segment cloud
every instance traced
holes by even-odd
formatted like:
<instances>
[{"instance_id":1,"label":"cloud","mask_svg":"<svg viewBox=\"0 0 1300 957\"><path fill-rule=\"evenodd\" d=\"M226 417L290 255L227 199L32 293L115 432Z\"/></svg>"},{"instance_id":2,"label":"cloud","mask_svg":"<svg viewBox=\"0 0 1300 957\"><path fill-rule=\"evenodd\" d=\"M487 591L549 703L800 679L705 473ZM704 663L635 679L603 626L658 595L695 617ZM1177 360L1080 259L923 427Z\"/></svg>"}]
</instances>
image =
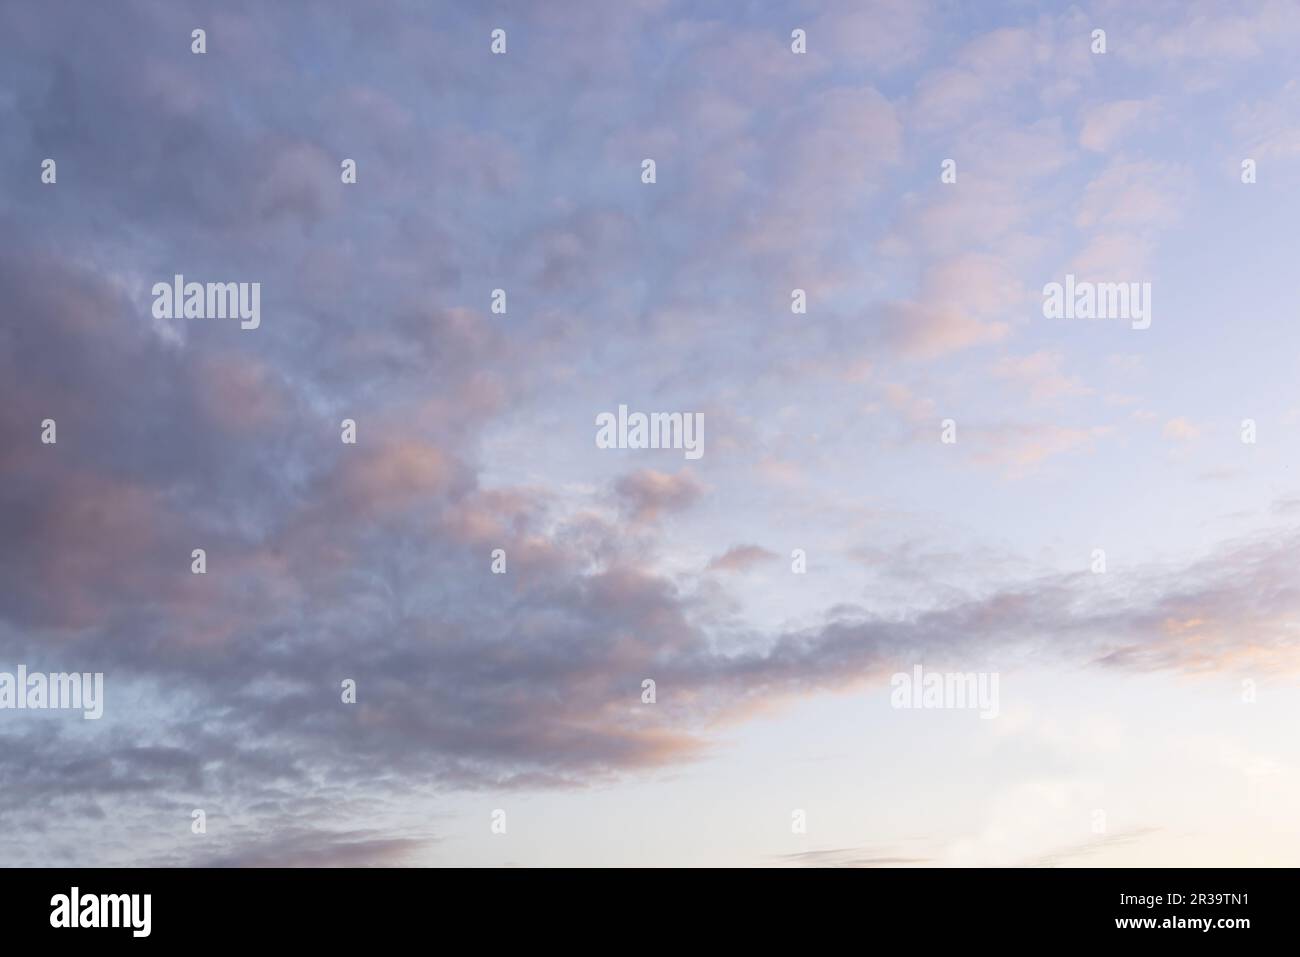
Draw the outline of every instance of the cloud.
<instances>
[{"instance_id":1,"label":"cloud","mask_svg":"<svg viewBox=\"0 0 1300 957\"><path fill-rule=\"evenodd\" d=\"M1127 99L1100 104L1089 109L1083 115L1078 143L1086 149L1096 152L1106 152L1118 140L1129 135L1136 125L1151 113L1156 104L1154 100Z\"/></svg>"},{"instance_id":2,"label":"cloud","mask_svg":"<svg viewBox=\"0 0 1300 957\"><path fill-rule=\"evenodd\" d=\"M1284 47L1300 35L1300 17L1291 4L1274 0L1257 0L1229 9L1202 0L1191 4L1165 4L1157 11L1142 11L1151 18L1134 29L1131 42L1120 48L1125 58L1146 63L1157 62L1171 66L1186 61L1238 61L1259 57L1275 47Z\"/></svg>"},{"instance_id":3,"label":"cloud","mask_svg":"<svg viewBox=\"0 0 1300 957\"><path fill-rule=\"evenodd\" d=\"M650 469L641 469L622 476L616 482L614 488L616 494L633 519L639 522L656 520L661 514L685 510L699 500L704 490L702 485L691 472L685 470L672 474Z\"/></svg>"},{"instance_id":4,"label":"cloud","mask_svg":"<svg viewBox=\"0 0 1300 957\"><path fill-rule=\"evenodd\" d=\"M389 867L408 866L417 861L437 844L433 838L389 837L372 829L335 832L320 829L303 828L279 830L247 839L222 852L210 853L201 859L198 867L273 868Z\"/></svg>"},{"instance_id":5,"label":"cloud","mask_svg":"<svg viewBox=\"0 0 1300 957\"><path fill-rule=\"evenodd\" d=\"M710 560L705 569L713 571L740 572L746 571L755 566L779 558L777 554L754 544L734 546L722 554Z\"/></svg>"},{"instance_id":6,"label":"cloud","mask_svg":"<svg viewBox=\"0 0 1300 957\"><path fill-rule=\"evenodd\" d=\"M881 393L888 406L901 416L913 429L934 428L939 422L937 406L934 400L917 396L911 388L897 383L887 383L882 386Z\"/></svg>"},{"instance_id":7,"label":"cloud","mask_svg":"<svg viewBox=\"0 0 1300 957\"><path fill-rule=\"evenodd\" d=\"M894 867L929 864L933 862L933 858L900 856L888 849L866 848L838 848L777 855L773 859L780 864L803 867L861 868Z\"/></svg>"},{"instance_id":8,"label":"cloud","mask_svg":"<svg viewBox=\"0 0 1300 957\"><path fill-rule=\"evenodd\" d=\"M1084 246L1074 257L1071 268L1082 278L1098 281L1124 281L1149 273L1151 256L1162 233L1180 221L1187 202L1190 179L1186 167L1148 160L1116 159L1089 181L1077 205L1074 222L1085 238Z\"/></svg>"},{"instance_id":9,"label":"cloud","mask_svg":"<svg viewBox=\"0 0 1300 957\"><path fill-rule=\"evenodd\" d=\"M1182 206L1181 195L1186 173L1173 165L1143 160L1114 162L1088 183L1079 204L1075 225L1083 229L1102 227L1157 228L1170 225L1180 217Z\"/></svg>"},{"instance_id":10,"label":"cloud","mask_svg":"<svg viewBox=\"0 0 1300 957\"><path fill-rule=\"evenodd\" d=\"M1098 440L1110 434L1112 430L1107 426L1069 426L1050 423L967 427L961 440L972 448L975 462L997 466L1004 470L1008 477L1019 478L1031 473L1050 459L1061 455L1082 453L1092 450Z\"/></svg>"},{"instance_id":11,"label":"cloud","mask_svg":"<svg viewBox=\"0 0 1300 957\"><path fill-rule=\"evenodd\" d=\"M1060 369L1065 357L1059 352L1039 351L1028 355L1003 357L994 364L993 373L996 377L1012 381L1025 389L1034 403L1065 397L1086 395L1093 392L1077 378L1065 375Z\"/></svg>"},{"instance_id":12,"label":"cloud","mask_svg":"<svg viewBox=\"0 0 1300 957\"><path fill-rule=\"evenodd\" d=\"M983 34L968 42L955 56L955 66L928 75L918 86L914 110L924 124L937 126L949 124L968 115L990 99L1007 92L1026 79L1034 61L1034 38L1031 31L1021 28L1002 28Z\"/></svg>"},{"instance_id":13,"label":"cloud","mask_svg":"<svg viewBox=\"0 0 1300 957\"><path fill-rule=\"evenodd\" d=\"M1113 834L1100 836L1091 840L1049 852L1026 862L1025 866L1040 867L1079 866L1081 862L1119 847L1126 847L1140 842L1146 838L1160 832L1159 827L1140 827Z\"/></svg>"},{"instance_id":14,"label":"cloud","mask_svg":"<svg viewBox=\"0 0 1300 957\"><path fill-rule=\"evenodd\" d=\"M1300 105L1300 81L1289 79L1277 92L1247 104L1243 104L1236 114L1233 125L1241 145L1239 154L1232 157L1233 175L1239 175L1241 159L1252 158L1259 162L1274 160L1285 162L1300 154L1300 131L1293 120Z\"/></svg>"},{"instance_id":15,"label":"cloud","mask_svg":"<svg viewBox=\"0 0 1300 957\"><path fill-rule=\"evenodd\" d=\"M913 299L887 304L880 313L881 330L885 341L905 354L920 358L930 358L1003 339L1011 328L1002 318L1011 307L1026 300L1027 292L1008 271L1004 263L993 257L972 254L957 257L929 268L922 277L918 293Z\"/></svg>"},{"instance_id":16,"label":"cloud","mask_svg":"<svg viewBox=\"0 0 1300 957\"><path fill-rule=\"evenodd\" d=\"M838 60L864 64L870 69L890 72L916 59L930 42L929 24L933 23L934 11L931 3L906 0L873 0L866 2L836 0L818 7L820 12L809 31L810 53L819 51L824 45Z\"/></svg>"},{"instance_id":17,"label":"cloud","mask_svg":"<svg viewBox=\"0 0 1300 957\"><path fill-rule=\"evenodd\" d=\"M1167 421L1162 428L1162 435L1167 439L1182 442L1192 441L1200 436L1200 428L1186 418L1178 417Z\"/></svg>"}]
</instances>

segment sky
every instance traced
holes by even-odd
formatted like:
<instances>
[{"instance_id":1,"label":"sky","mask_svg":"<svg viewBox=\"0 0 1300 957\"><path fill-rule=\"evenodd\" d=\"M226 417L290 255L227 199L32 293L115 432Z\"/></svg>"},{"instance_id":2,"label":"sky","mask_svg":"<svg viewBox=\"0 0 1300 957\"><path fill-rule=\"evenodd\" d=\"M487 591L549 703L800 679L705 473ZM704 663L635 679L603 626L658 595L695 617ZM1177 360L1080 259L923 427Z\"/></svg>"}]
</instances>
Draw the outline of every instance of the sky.
<instances>
[{"instance_id":1,"label":"sky","mask_svg":"<svg viewBox=\"0 0 1300 957\"><path fill-rule=\"evenodd\" d=\"M1298 705L1300 501L1294 229L1300 210L1300 6L1289 2L1020 3L854 2L243 3L9 1L0 18L0 673L103 673L103 714L0 707L0 864L11 866L1283 866L1300 855ZM1044 288L1065 278L1149 289L1149 326L1127 318L1048 318ZM259 283L259 323L160 313L155 283ZM597 419L620 408L702 420L702 448L601 448ZM898 707L894 675L995 675L997 707Z\"/></svg>"}]
</instances>

